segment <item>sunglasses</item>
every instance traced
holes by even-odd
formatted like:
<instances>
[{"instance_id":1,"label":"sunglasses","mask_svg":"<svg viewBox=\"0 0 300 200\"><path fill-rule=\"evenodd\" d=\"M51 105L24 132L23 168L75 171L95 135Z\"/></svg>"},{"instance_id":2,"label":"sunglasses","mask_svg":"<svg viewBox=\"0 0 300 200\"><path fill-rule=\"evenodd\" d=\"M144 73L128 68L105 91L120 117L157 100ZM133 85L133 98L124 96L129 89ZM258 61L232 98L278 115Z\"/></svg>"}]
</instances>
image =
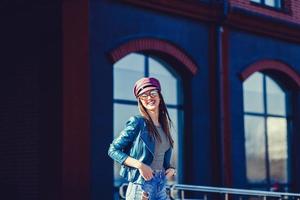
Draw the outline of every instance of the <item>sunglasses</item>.
<instances>
[{"instance_id":1,"label":"sunglasses","mask_svg":"<svg viewBox=\"0 0 300 200\"><path fill-rule=\"evenodd\" d=\"M159 94L157 90L151 90L150 92L141 94L139 97L140 99L145 100L146 99L150 96L152 98L157 97Z\"/></svg>"}]
</instances>

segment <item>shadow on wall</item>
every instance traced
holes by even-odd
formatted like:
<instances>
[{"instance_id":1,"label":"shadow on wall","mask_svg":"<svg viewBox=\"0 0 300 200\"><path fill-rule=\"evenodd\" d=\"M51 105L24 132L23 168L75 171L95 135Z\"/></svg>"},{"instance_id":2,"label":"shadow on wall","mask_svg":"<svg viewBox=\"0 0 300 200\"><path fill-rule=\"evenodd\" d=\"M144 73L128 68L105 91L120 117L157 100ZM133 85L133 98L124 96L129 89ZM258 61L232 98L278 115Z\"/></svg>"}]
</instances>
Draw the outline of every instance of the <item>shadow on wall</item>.
<instances>
[{"instance_id":1,"label":"shadow on wall","mask_svg":"<svg viewBox=\"0 0 300 200\"><path fill-rule=\"evenodd\" d=\"M0 199L11 200L19 200L18 195L19 197L18 193L17 186L12 184L6 183L0 180Z\"/></svg>"}]
</instances>

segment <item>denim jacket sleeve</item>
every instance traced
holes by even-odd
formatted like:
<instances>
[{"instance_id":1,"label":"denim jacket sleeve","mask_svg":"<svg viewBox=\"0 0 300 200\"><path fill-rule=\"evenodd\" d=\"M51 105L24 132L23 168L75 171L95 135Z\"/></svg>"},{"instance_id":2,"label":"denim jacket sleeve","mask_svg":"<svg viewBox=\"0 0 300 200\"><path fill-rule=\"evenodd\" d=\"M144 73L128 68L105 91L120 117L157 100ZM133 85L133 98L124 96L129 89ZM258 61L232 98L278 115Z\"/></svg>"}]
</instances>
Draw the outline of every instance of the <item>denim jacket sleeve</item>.
<instances>
[{"instance_id":1,"label":"denim jacket sleeve","mask_svg":"<svg viewBox=\"0 0 300 200\"><path fill-rule=\"evenodd\" d=\"M140 130L139 120L138 117L134 116L127 121L126 126L121 132L119 136L113 140L113 141L110 145L108 152L108 154L112 159L121 164L123 164L126 159L128 156L128 152L126 152L126 149L130 148L133 142L137 136Z\"/></svg>"}]
</instances>

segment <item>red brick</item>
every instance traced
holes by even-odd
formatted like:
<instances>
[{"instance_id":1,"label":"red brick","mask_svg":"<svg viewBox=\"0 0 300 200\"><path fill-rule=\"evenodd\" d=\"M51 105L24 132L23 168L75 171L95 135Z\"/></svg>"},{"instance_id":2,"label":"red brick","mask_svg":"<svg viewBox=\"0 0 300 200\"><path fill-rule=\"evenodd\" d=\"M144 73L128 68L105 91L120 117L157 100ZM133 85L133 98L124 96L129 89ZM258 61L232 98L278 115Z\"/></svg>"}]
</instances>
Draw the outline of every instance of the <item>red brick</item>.
<instances>
[{"instance_id":1,"label":"red brick","mask_svg":"<svg viewBox=\"0 0 300 200\"><path fill-rule=\"evenodd\" d=\"M229 0L232 7L237 7L245 9L250 11L269 16L279 19L285 20L291 22L300 24L300 7L299 0L284 0L286 9L288 12L286 13L274 10L264 7L263 7L250 3L250 0Z\"/></svg>"}]
</instances>

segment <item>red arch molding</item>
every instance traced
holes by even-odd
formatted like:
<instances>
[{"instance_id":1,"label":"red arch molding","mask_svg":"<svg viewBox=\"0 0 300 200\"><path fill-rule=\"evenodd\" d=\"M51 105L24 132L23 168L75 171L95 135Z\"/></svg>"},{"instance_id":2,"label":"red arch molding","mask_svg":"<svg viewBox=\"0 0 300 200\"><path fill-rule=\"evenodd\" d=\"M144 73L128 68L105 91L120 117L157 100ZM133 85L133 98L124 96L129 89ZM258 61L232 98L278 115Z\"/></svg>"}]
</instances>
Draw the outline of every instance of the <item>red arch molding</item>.
<instances>
[{"instance_id":1,"label":"red arch molding","mask_svg":"<svg viewBox=\"0 0 300 200\"><path fill-rule=\"evenodd\" d=\"M291 67L284 63L274 60L261 60L263 61L259 61L253 64L241 73L241 77L243 81L244 80L246 79L255 72L259 71L268 70L273 70L278 71L286 75L292 79L297 85L297 86L300 90L300 77L298 73L294 71Z\"/></svg>"},{"instance_id":2,"label":"red arch molding","mask_svg":"<svg viewBox=\"0 0 300 200\"><path fill-rule=\"evenodd\" d=\"M132 41L130 41L118 47L110 52L110 57L112 58L113 62L116 62L125 56L130 53L149 50L160 52L164 53L173 57L183 64L188 70L189 71L194 75L197 73L198 69L196 65L184 52L174 45L165 41L157 39L145 38L141 39L137 39Z\"/></svg>"}]
</instances>

